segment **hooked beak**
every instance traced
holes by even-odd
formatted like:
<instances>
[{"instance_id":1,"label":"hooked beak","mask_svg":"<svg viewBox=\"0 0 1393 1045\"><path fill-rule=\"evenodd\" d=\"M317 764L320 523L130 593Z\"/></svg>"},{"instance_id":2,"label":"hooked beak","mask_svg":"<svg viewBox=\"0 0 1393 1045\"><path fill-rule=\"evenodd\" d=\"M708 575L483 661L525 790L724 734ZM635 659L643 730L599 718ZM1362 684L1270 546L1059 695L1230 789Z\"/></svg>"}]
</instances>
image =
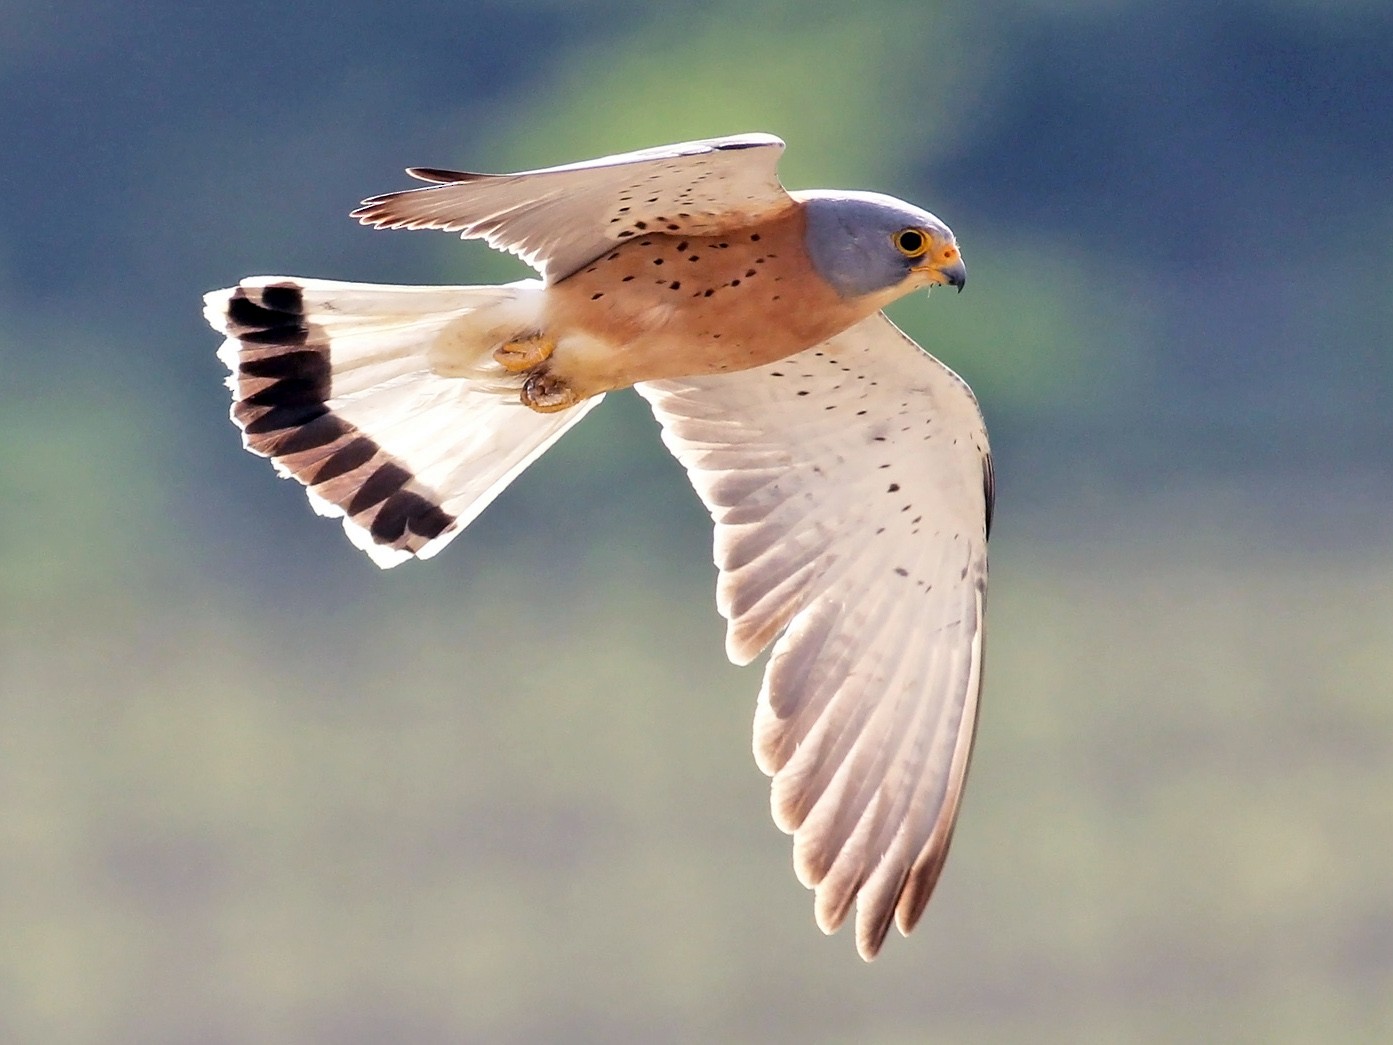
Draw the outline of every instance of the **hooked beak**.
<instances>
[{"instance_id":1,"label":"hooked beak","mask_svg":"<svg viewBox=\"0 0 1393 1045\"><path fill-rule=\"evenodd\" d=\"M926 272L936 284L954 286L960 294L966 282L966 272L965 265L960 254L948 262L931 264L919 267L917 271Z\"/></svg>"}]
</instances>

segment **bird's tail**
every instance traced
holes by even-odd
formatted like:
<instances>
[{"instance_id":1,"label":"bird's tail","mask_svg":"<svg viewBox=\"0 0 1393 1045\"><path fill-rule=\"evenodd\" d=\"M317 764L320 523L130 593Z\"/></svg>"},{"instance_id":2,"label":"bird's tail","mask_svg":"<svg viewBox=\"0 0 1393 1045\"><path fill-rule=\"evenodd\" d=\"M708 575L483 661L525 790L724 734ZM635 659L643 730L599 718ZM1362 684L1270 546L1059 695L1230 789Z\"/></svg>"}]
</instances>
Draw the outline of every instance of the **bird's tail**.
<instances>
[{"instance_id":1,"label":"bird's tail","mask_svg":"<svg viewBox=\"0 0 1393 1045\"><path fill-rule=\"evenodd\" d=\"M492 349L527 326L536 309L537 281L490 287L413 287L347 283L286 277L249 277L235 287L206 294L205 317L227 337L218 355L231 371L232 416L249 451L270 458L279 473L304 485L316 512L341 518L350 540L382 567L434 555L484 509L507 484L601 400L599 395L558 413L538 413L517 398L521 379L492 361Z\"/></svg>"}]
</instances>

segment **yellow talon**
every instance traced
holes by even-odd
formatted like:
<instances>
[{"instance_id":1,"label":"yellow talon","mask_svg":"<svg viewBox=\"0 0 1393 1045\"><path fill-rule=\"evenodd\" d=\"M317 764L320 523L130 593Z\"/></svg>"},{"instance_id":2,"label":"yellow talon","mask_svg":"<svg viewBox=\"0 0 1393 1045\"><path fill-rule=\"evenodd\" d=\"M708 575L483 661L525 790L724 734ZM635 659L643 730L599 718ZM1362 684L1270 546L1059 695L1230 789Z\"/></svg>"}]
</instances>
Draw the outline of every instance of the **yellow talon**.
<instances>
[{"instance_id":1,"label":"yellow talon","mask_svg":"<svg viewBox=\"0 0 1393 1045\"><path fill-rule=\"evenodd\" d=\"M534 374L526 379L521 390L520 398L522 403L536 412L545 413L559 412L580 402L582 397L561 379L553 375L544 372Z\"/></svg>"},{"instance_id":2,"label":"yellow talon","mask_svg":"<svg viewBox=\"0 0 1393 1045\"><path fill-rule=\"evenodd\" d=\"M556 346L554 340L539 334L529 337L507 342L495 349L493 355L494 360L510 372L520 373L532 370L548 360L552 355Z\"/></svg>"}]
</instances>

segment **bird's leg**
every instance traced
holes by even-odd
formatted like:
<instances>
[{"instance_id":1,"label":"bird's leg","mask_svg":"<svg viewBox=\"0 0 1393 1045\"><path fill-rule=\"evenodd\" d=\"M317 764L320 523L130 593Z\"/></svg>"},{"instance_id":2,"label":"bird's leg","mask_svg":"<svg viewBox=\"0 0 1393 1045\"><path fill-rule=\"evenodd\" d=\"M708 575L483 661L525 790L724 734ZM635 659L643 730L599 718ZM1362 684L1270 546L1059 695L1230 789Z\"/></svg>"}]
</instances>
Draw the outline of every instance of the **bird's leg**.
<instances>
[{"instance_id":1,"label":"bird's leg","mask_svg":"<svg viewBox=\"0 0 1393 1045\"><path fill-rule=\"evenodd\" d=\"M493 359L511 373L526 375L520 394L521 403L540 413L558 412L577 404L582 398L560 377L550 372L547 365L556 348L555 340L540 332L505 342L494 350Z\"/></svg>"},{"instance_id":2,"label":"bird's leg","mask_svg":"<svg viewBox=\"0 0 1393 1045\"><path fill-rule=\"evenodd\" d=\"M493 359L511 373L521 373L532 370L547 361L554 352L556 345L554 340L542 334L537 334L506 342L494 350Z\"/></svg>"},{"instance_id":3,"label":"bird's leg","mask_svg":"<svg viewBox=\"0 0 1393 1045\"><path fill-rule=\"evenodd\" d=\"M544 370L541 370L530 375L524 382L520 396L521 402L533 410L542 413L558 412L573 406L581 401L581 397L561 378Z\"/></svg>"}]
</instances>

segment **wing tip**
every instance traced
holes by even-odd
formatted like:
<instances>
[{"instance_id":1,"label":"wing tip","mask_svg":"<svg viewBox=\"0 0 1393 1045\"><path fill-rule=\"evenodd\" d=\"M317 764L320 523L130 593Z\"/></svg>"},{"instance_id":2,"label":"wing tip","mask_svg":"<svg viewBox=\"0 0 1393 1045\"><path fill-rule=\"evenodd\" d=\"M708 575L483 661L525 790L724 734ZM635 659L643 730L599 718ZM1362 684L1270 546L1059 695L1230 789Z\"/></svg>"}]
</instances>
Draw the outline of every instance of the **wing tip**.
<instances>
[{"instance_id":1,"label":"wing tip","mask_svg":"<svg viewBox=\"0 0 1393 1045\"><path fill-rule=\"evenodd\" d=\"M452 184L484 180L495 176L484 174L429 167L412 166L404 169L407 175L418 180L432 184Z\"/></svg>"},{"instance_id":2,"label":"wing tip","mask_svg":"<svg viewBox=\"0 0 1393 1045\"><path fill-rule=\"evenodd\" d=\"M357 219L360 224L378 228L386 228L398 227L393 224L398 219L391 213L390 205L401 193L395 192L364 198L358 206L349 212L349 216Z\"/></svg>"},{"instance_id":3,"label":"wing tip","mask_svg":"<svg viewBox=\"0 0 1393 1045\"><path fill-rule=\"evenodd\" d=\"M726 647L726 656L733 665L740 667L746 666L756 659L770 641L769 637L757 636L751 637L746 630L732 620L727 628Z\"/></svg>"},{"instance_id":4,"label":"wing tip","mask_svg":"<svg viewBox=\"0 0 1393 1045\"><path fill-rule=\"evenodd\" d=\"M731 151L754 148L773 147L780 149L786 148L786 143L778 136L765 132L749 132L729 136L721 140L713 147L718 151Z\"/></svg>"}]
</instances>

